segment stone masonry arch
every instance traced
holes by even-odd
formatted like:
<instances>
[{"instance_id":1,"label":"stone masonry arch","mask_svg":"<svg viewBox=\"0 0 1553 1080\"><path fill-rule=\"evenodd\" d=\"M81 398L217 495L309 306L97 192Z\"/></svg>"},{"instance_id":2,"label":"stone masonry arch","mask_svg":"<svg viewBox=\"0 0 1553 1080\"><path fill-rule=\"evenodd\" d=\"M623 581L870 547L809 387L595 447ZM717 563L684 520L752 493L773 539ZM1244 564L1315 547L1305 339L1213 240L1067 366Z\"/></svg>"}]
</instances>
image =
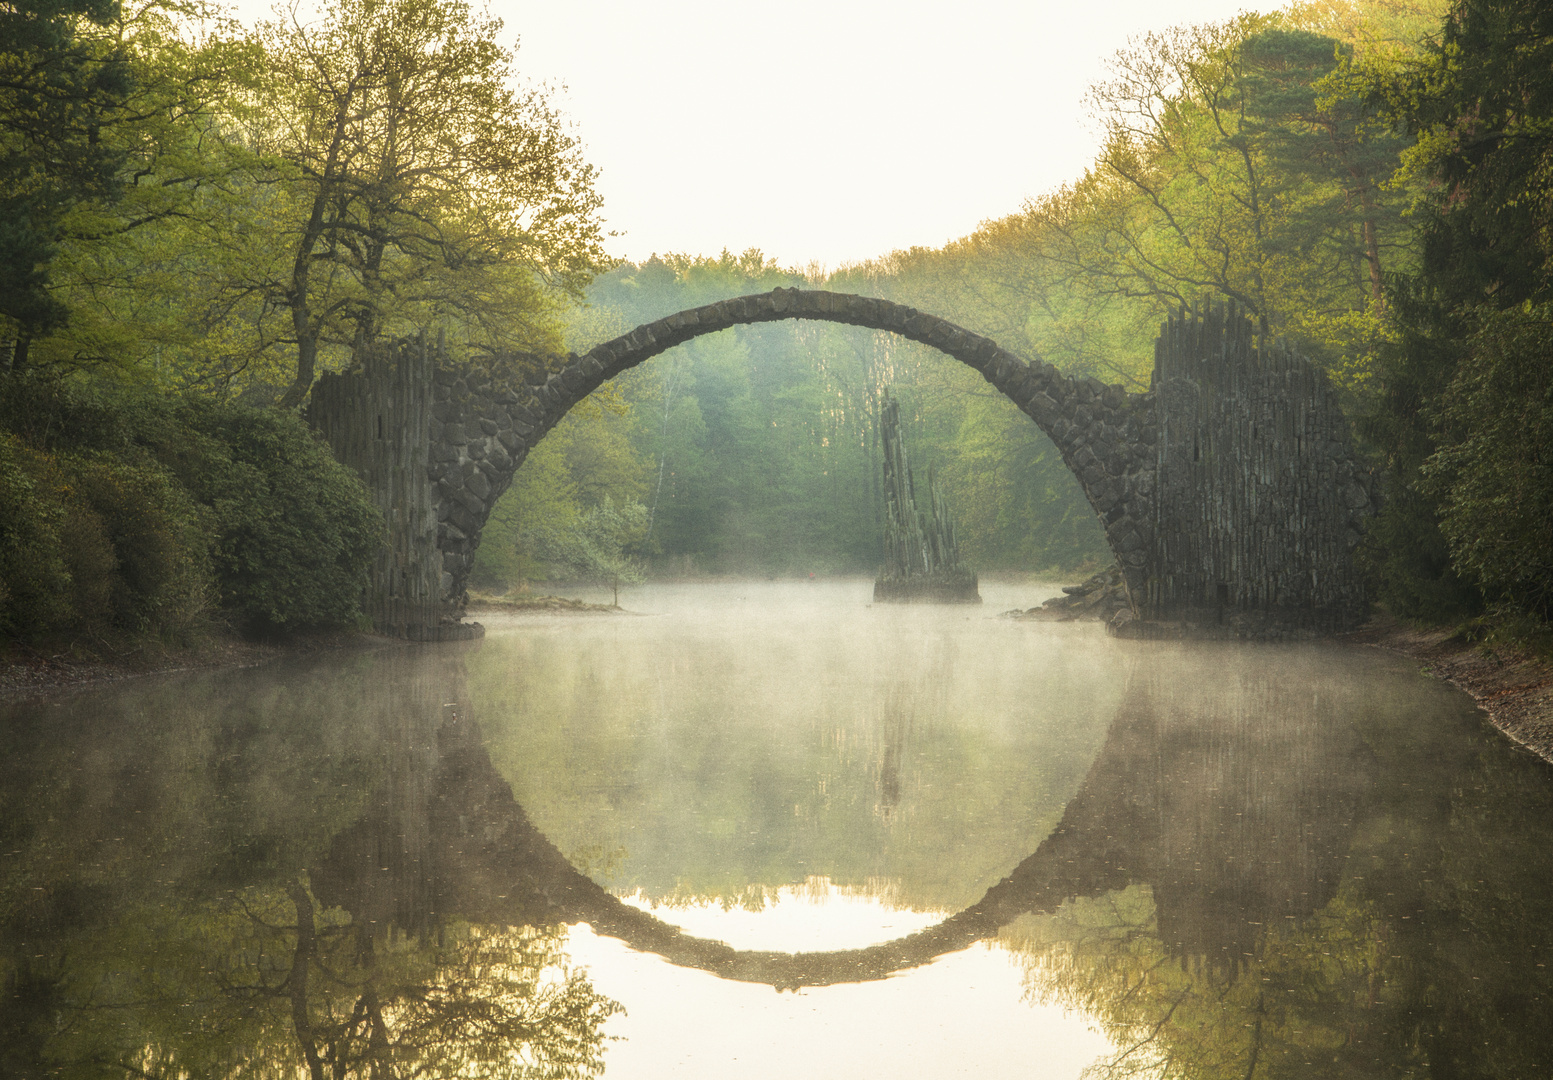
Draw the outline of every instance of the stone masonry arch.
<instances>
[{"instance_id":1,"label":"stone masonry arch","mask_svg":"<svg viewBox=\"0 0 1553 1080\"><path fill-rule=\"evenodd\" d=\"M514 355L493 366L454 365L421 338L359 359L357 371L323 377L314 390L308 415L342 459L361 471L390 521L391 541L375 573L367 610L381 630L412 637L451 637L483 523L530 450L574 406L608 380L684 341L744 324L806 318L887 331L935 348L979 372L1051 437L1101 521L1138 617L1226 624L1226 611L1241 620L1231 630L1258 635L1272 625L1327 629L1355 620L1363 603L1349 555L1375 497L1348 449L1346 425L1330 388L1313 364L1281 347L1254 341L1249 322L1232 307L1214 305L1174 318L1160 330L1151 390L1140 394L1090 378L1070 379L1043 362L1028 363L990 340L939 318L887 300L825 291L780 288L675 313L565 359Z\"/></svg>"},{"instance_id":2,"label":"stone masonry arch","mask_svg":"<svg viewBox=\"0 0 1553 1080\"><path fill-rule=\"evenodd\" d=\"M891 332L932 347L973 368L1024 410L1052 438L1105 525L1110 545L1141 587L1151 508L1147 501L1152 486L1147 475L1153 432L1141 397L1091 379L1073 380L1041 362L1031 365L989 340L944 320L886 300L824 291L779 288L770 293L736 298L670 315L572 357L541 384L493 392L450 371L438 373L439 391L431 430L430 469L442 500L438 516L450 524L440 545L455 594L461 587L474 551L470 527L477 529L531 447L573 407L609 379L683 342L738 325L792 319L826 321Z\"/></svg>"}]
</instances>

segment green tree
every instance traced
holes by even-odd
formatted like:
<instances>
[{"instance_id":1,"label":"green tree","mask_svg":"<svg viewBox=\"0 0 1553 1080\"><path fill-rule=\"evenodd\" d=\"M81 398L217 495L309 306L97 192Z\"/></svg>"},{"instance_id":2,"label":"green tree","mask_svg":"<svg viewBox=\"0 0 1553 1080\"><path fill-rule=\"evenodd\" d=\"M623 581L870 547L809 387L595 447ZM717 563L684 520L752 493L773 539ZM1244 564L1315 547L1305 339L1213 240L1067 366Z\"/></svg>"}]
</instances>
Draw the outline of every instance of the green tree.
<instances>
[{"instance_id":1,"label":"green tree","mask_svg":"<svg viewBox=\"0 0 1553 1080\"><path fill-rule=\"evenodd\" d=\"M512 53L497 43L500 21L475 15L458 0L336 0L316 28L297 16L264 27L268 74L262 94L267 115L249 133L264 162L259 179L278 188L286 248L250 279L232 282L232 290L256 292L288 322L277 338L296 348L295 375L280 401L285 407L300 403L312 384L321 345L369 342L388 329L444 319L460 336L503 347L556 346L547 289L576 292L604 261L592 169L540 90L511 91Z\"/></svg>"},{"instance_id":2,"label":"green tree","mask_svg":"<svg viewBox=\"0 0 1553 1080\"><path fill-rule=\"evenodd\" d=\"M1269 330L1294 336L1352 381L1362 382L1369 355L1386 334L1382 300L1384 275L1407 255L1408 231L1400 220L1401 196L1388 188L1406 144L1368 102L1349 73L1354 46L1291 24L1289 18L1246 15L1221 25L1177 29L1150 37L1117 57L1112 78L1091 91L1091 102L1106 128L1106 141L1093 171L1072 189L1031 208L1053 245L1051 254L1076 287L1147 307L1153 320L1207 292L1236 299Z\"/></svg>"},{"instance_id":3,"label":"green tree","mask_svg":"<svg viewBox=\"0 0 1553 1080\"><path fill-rule=\"evenodd\" d=\"M150 0L122 10L106 31L134 81L117 124L101 130L100 138L120 149L112 197L78 200L59 220L59 247L50 266L50 295L69 311L69 319L32 345L32 364L55 373L115 371L131 377L177 383L175 374L212 334L203 302L214 267L221 265L225 244L255 227L238 175L246 154L228 135L234 113L252 89L252 72L260 67L254 47L198 3L170 7L157 0Z\"/></svg>"},{"instance_id":4,"label":"green tree","mask_svg":"<svg viewBox=\"0 0 1553 1080\"><path fill-rule=\"evenodd\" d=\"M601 503L576 515L570 522L560 525L545 523L538 527L537 547L544 561L575 579L589 580L612 586L616 607L620 583L634 584L643 581L642 565L634 552L646 537L648 509L640 503L627 503L617 508L610 496L605 495Z\"/></svg>"},{"instance_id":5,"label":"green tree","mask_svg":"<svg viewBox=\"0 0 1553 1080\"><path fill-rule=\"evenodd\" d=\"M0 152L0 294L0 311L15 336L10 364L24 367L31 339L65 322L68 310L48 293L48 266L58 247L61 217L75 204L86 199L111 199L118 193L122 149L102 136L104 127L119 121L132 84L123 54L105 46L103 31L114 21L120 7L115 0L67 0L61 3L22 1L0 11Z\"/></svg>"},{"instance_id":6,"label":"green tree","mask_svg":"<svg viewBox=\"0 0 1553 1080\"><path fill-rule=\"evenodd\" d=\"M246 52L213 23L202 4L173 5L149 0L126 8L117 3L21 4L0 13L0 189L0 337L10 338L9 366L77 367L124 362L118 348L139 352L130 335L105 335L102 328L114 319L145 325L145 309L120 298L149 292L132 253L142 231L191 213L191 201L229 169L212 130L212 110L239 83Z\"/></svg>"},{"instance_id":7,"label":"green tree","mask_svg":"<svg viewBox=\"0 0 1553 1080\"><path fill-rule=\"evenodd\" d=\"M1411 177L1428 188L1417 209L1422 252L1419 270L1392 285L1400 340L1382 355L1383 391L1366 423L1369 437L1388 457L1390 492L1369 551L1383 595L1400 614L1455 620L1478 611L1484 592L1506 611L1547 617L1545 535L1538 519L1545 505L1548 467L1546 353L1537 339L1553 296L1553 171L1553 17L1543 5L1503 0L1453 5L1438 43L1416 63L1369 71L1373 95L1417 139L1406 160Z\"/></svg>"},{"instance_id":8,"label":"green tree","mask_svg":"<svg viewBox=\"0 0 1553 1080\"><path fill-rule=\"evenodd\" d=\"M1443 444L1423 467L1425 491L1440 500L1441 526L1456 572L1475 583L1502 611L1553 622L1553 304L1485 315L1436 411Z\"/></svg>"}]
</instances>

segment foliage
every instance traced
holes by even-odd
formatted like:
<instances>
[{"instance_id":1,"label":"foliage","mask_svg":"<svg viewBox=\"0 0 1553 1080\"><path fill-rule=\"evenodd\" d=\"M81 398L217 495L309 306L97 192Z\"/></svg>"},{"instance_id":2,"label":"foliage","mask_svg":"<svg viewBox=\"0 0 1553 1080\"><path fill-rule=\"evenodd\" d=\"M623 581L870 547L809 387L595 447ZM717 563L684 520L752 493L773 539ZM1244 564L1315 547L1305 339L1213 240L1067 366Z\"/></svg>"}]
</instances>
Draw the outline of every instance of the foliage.
<instances>
[{"instance_id":1,"label":"foliage","mask_svg":"<svg viewBox=\"0 0 1553 1080\"><path fill-rule=\"evenodd\" d=\"M1437 409L1444 443L1424 468L1429 490L1440 498L1443 509L1441 525L1456 570L1476 583L1489 599L1507 611L1553 621L1553 305L1486 314Z\"/></svg>"},{"instance_id":2,"label":"foliage","mask_svg":"<svg viewBox=\"0 0 1553 1080\"><path fill-rule=\"evenodd\" d=\"M184 455L179 469L197 498L214 510L217 534L213 555L221 588L221 603L260 629L350 623L358 615L367 566L382 542L381 516L360 482L296 416L269 411L190 403L183 408L189 431L206 437L199 452Z\"/></svg>"},{"instance_id":3,"label":"foliage","mask_svg":"<svg viewBox=\"0 0 1553 1080\"><path fill-rule=\"evenodd\" d=\"M0 438L0 631L10 638L39 630L52 630L69 623L75 614L67 599L74 579L66 563L61 531L67 511L54 494L45 461L9 433Z\"/></svg>"},{"instance_id":4,"label":"foliage","mask_svg":"<svg viewBox=\"0 0 1553 1080\"><path fill-rule=\"evenodd\" d=\"M232 40L198 0L186 3L140 0L136 3L65 4L48 11L28 5L9 9L16 47L0 51L4 88L0 90L0 141L9 191L0 236L9 286L0 319L0 339L11 338L10 366L62 370L127 365L143 359L149 348L189 335L165 309L186 298L192 252L168 253L168 237L188 241L186 221L198 215L201 201L230 173L231 161L215 131L214 112L244 81L244 72L254 67L243 44ZM147 273L158 252L163 263L175 258L179 282L169 281L166 265Z\"/></svg>"},{"instance_id":5,"label":"foliage","mask_svg":"<svg viewBox=\"0 0 1553 1080\"><path fill-rule=\"evenodd\" d=\"M23 638L75 629L96 635L108 630L152 631L180 639L207 617L211 573L206 533L208 518L166 468L141 454L125 459L91 449L49 453L32 448L12 434L0 439L0 595L0 634Z\"/></svg>"},{"instance_id":6,"label":"foliage","mask_svg":"<svg viewBox=\"0 0 1553 1080\"><path fill-rule=\"evenodd\" d=\"M101 139L102 129L117 122L132 86L123 56L103 47L99 32L113 21L119 9L115 0L84 0L55 4L21 0L0 12L0 149L0 265L0 313L25 340L61 324L68 315L64 306L48 294L48 266L60 237L59 220L73 204L86 198L113 199L122 151L110 140Z\"/></svg>"},{"instance_id":7,"label":"foliage","mask_svg":"<svg viewBox=\"0 0 1553 1080\"><path fill-rule=\"evenodd\" d=\"M1429 54L1409 64L1368 72L1370 94L1417 140L1406 156L1407 175L1428 186L1416 201L1423 256L1416 273L1393 282L1399 342L1381 353L1384 388L1365 427L1386 456L1391 488L1377 560L1380 588L1401 614L1458 620L1479 610L1483 591L1508 610L1546 615L1546 536L1534 520L1547 504L1544 358L1531 336L1548 301L1553 250L1553 190L1548 167L1553 146L1553 18L1544 6L1504 0L1455 4ZM1518 491L1529 505L1518 511L1499 499Z\"/></svg>"},{"instance_id":8,"label":"foliage","mask_svg":"<svg viewBox=\"0 0 1553 1080\"><path fill-rule=\"evenodd\" d=\"M627 506L639 503L645 491L646 466L632 441L633 418L628 407L597 408L590 401L575 409L530 452L508 492L498 502L487 522L470 581L476 588L504 592L526 581L565 578L575 571L556 555L553 539L570 535L587 508L609 498Z\"/></svg>"},{"instance_id":9,"label":"foliage","mask_svg":"<svg viewBox=\"0 0 1553 1080\"><path fill-rule=\"evenodd\" d=\"M607 493L600 503L583 511L561 527L546 522L538 528L537 545L541 558L568 579L593 581L614 587L614 603L618 605L620 583L638 583L644 579L640 560L632 553L645 540L648 526L648 509L640 503L627 503L617 508Z\"/></svg>"},{"instance_id":10,"label":"foliage","mask_svg":"<svg viewBox=\"0 0 1553 1080\"><path fill-rule=\"evenodd\" d=\"M122 389L74 390L11 376L0 409L0 498L5 520L0 526L0 628L9 636L28 637L72 629L154 631L179 637L198 627L217 605L254 629L352 622L356 617L367 564L380 543L380 516L359 482L295 416Z\"/></svg>"},{"instance_id":11,"label":"foliage","mask_svg":"<svg viewBox=\"0 0 1553 1080\"><path fill-rule=\"evenodd\" d=\"M592 171L540 90L509 90L513 55L496 42L500 21L476 15L461 0L335 0L319 26L304 25L296 13L263 29L270 70L260 93L266 114L249 136L262 159L257 179L279 185L289 201L280 214L285 247L250 285L289 315L289 339L297 349L296 376L282 403L298 405L311 385L319 342L366 344L404 317L445 316L495 345L549 343L541 282L575 293L603 261Z\"/></svg>"},{"instance_id":12,"label":"foliage","mask_svg":"<svg viewBox=\"0 0 1553 1080\"><path fill-rule=\"evenodd\" d=\"M593 173L542 87L522 87L515 78L513 51L498 42L502 24L454 0L341 0L314 24L294 12L251 33L217 17L199 0L137 0L133 3L10 8L0 101L0 169L8 179L0 245L8 283L0 316L0 364L89 374L110 368L169 386L266 401L295 383L288 405L300 401L316 364L343 365L356 341L435 325L454 342L501 350L556 347L560 306L604 263Z\"/></svg>"},{"instance_id":13,"label":"foliage","mask_svg":"<svg viewBox=\"0 0 1553 1080\"><path fill-rule=\"evenodd\" d=\"M1292 336L1346 384L1363 389L1375 349L1388 337L1381 286L1386 273L1410 259L1410 233L1400 215L1407 198L1389 187L1404 147L1350 75L1357 45L1307 27L1304 22L1353 36L1358 28L1298 11L1271 15L1245 14L1223 24L1181 27L1147 35L1116 56L1109 78L1092 88L1088 101L1104 139L1099 157L1082 178L1027 203L1023 213L992 222L939 253L906 253L912 265L939 264L932 272L984 310L993 337L1025 340L1059 367L1146 389L1151 356L1147 346L1164 315L1209 293L1237 299L1270 332Z\"/></svg>"},{"instance_id":14,"label":"foliage","mask_svg":"<svg viewBox=\"0 0 1553 1080\"><path fill-rule=\"evenodd\" d=\"M137 1056L167 1071L193 1062L244 1075L233 1059L238 1046L254 1061L316 1071L324 1063L335 1078L395 1075L526 1080L570 1080L602 1073L600 1026L620 1007L594 990L584 973L568 969L563 948L565 928L482 928L450 921L434 935L377 934L341 909L319 909L304 885L285 891L273 887L248 889L187 914L165 929L171 939L158 953L188 952L190 963L175 975L184 985L163 986L158 971L127 981L121 990L128 1001L195 999L205 1005L202 1027L219 1038L189 1039L185 1024L151 1014Z\"/></svg>"}]
</instances>

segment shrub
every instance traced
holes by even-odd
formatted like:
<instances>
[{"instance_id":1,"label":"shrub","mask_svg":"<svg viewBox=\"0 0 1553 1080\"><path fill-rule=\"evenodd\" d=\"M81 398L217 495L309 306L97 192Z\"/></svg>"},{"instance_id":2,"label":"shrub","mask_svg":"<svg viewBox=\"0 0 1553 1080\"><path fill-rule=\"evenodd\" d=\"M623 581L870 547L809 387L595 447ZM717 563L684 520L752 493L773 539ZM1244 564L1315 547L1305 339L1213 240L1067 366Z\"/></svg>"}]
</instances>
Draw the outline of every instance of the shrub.
<instances>
[{"instance_id":1,"label":"shrub","mask_svg":"<svg viewBox=\"0 0 1553 1080\"><path fill-rule=\"evenodd\" d=\"M1470 347L1437 411L1446 437L1424 470L1431 490L1440 497L1443 509L1441 525L1456 568L1478 584L1499 610L1553 621L1553 306L1487 314L1471 339Z\"/></svg>"},{"instance_id":2,"label":"shrub","mask_svg":"<svg viewBox=\"0 0 1553 1080\"><path fill-rule=\"evenodd\" d=\"M216 535L213 553L223 603L259 630L351 622L358 617L369 564L383 543L382 518L363 485L350 469L339 464L300 418L290 413L191 402L182 408L183 427L205 438L184 441L175 465L198 500L213 509Z\"/></svg>"},{"instance_id":3,"label":"shrub","mask_svg":"<svg viewBox=\"0 0 1553 1080\"><path fill-rule=\"evenodd\" d=\"M60 530L65 517L60 500L49 490L45 460L9 433L0 433L0 633L8 637L30 636L38 630L50 630L72 622L74 615L68 596L72 577L64 561Z\"/></svg>"},{"instance_id":4,"label":"shrub","mask_svg":"<svg viewBox=\"0 0 1553 1080\"><path fill-rule=\"evenodd\" d=\"M13 435L0 436L0 634L23 638L72 629L95 633L113 628L183 633L202 615L210 568L197 507L168 472L152 462L127 462L102 453L53 454L30 449Z\"/></svg>"},{"instance_id":5,"label":"shrub","mask_svg":"<svg viewBox=\"0 0 1553 1080\"><path fill-rule=\"evenodd\" d=\"M167 469L153 461L124 460L98 451L62 460L81 505L92 514L95 531L111 555L107 589L107 618L116 627L134 630L156 630L175 637L187 633L205 616L210 594L209 512L196 504L188 492Z\"/></svg>"},{"instance_id":6,"label":"shrub","mask_svg":"<svg viewBox=\"0 0 1553 1080\"><path fill-rule=\"evenodd\" d=\"M91 631L109 627L183 634L203 620L213 598L251 628L261 631L355 621L368 566L381 544L381 519L366 490L295 415L176 398L131 388L67 388L11 379L0 400L0 635L27 637L74 628Z\"/></svg>"}]
</instances>

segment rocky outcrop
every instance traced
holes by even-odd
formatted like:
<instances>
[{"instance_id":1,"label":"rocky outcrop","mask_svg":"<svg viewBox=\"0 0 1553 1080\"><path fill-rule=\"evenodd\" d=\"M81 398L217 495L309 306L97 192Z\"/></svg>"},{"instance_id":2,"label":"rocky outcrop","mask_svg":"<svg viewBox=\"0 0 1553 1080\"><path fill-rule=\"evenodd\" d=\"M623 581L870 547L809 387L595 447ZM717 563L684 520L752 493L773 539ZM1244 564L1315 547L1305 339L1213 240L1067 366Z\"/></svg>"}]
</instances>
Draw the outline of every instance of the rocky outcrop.
<instances>
[{"instance_id":1,"label":"rocky outcrop","mask_svg":"<svg viewBox=\"0 0 1553 1080\"><path fill-rule=\"evenodd\" d=\"M976 573L962 563L954 522L940 493L935 473L929 469L925 482L926 505L921 505L915 473L911 468L901 426L898 403L886 389L880 415L880 438L883 449L883 487L885 495L885 561L874 587L874 602L981 603Z\"/></svg>"},{"instance_id":2,"label":"rocky outcrop","mask_svg":"<svg viewBox=\"0 0 1553 1080\"><path fill-rule=\"evenodd\" d=\"M1002 617L1025 621L1056 621L1061 622L1083 620L1112 623L1121 612L1133 612L1133 604L1126 587L1124 576L1119 567L1113 567L1096 574L1079 585L1062 587L1062 593L1047 600L1040 606L1004 612Z\"/></svg>"}]
</instances>

